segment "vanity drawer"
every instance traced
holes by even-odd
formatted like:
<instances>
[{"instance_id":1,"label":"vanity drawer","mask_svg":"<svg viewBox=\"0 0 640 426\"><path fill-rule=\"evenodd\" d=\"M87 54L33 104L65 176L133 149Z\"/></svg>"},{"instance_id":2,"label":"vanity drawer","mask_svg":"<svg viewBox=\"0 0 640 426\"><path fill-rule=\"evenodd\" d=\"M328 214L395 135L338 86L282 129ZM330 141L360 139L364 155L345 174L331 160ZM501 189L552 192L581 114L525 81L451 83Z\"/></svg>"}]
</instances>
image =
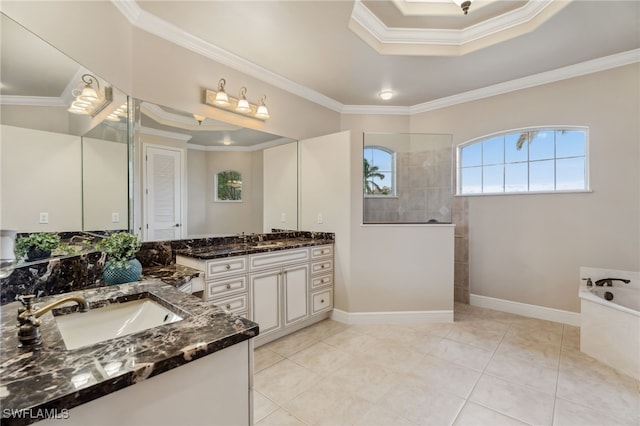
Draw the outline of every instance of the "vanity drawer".
<instances>
[{"instance_id":1,"label":"vanity drawer","mask_svg":"<svg viewBox=\"0 0 640 426\"><path fill-rule=\"evenodd\" d=\"M329 310L333 307L333 289L330 288L325 290L317 292L312 294L312 310L311 314L317 314Z\"/></svg>"},{"instance_id":2,"label":"vanity drawer","mask_svg":"<svg viewBox=\"0 0 640 426\"><path fill-rule=\"evenodd\" d=\"M207 283L207 300L215 298L225 297L238 292L245 292L248 290L247 281L247 275L241 275L234 277L221 280L211 281Z\"/></svg>"},{"instance_id":3,"label":"vanity drawer","mask_svg":"<svg viewBox=\"0 0 640 426\"><path fill-rule=\"evenodd\" d=\"M293 249L267 253L263 254L250 255L250 265L252 270L258 270L287 264L297 262L303 262L309 260L309 251L306 249Z\"/></svg>"},{"instance_id":4,"label":"vanity drawer","mask_svg":"<svg viewBox=\"0 0 640 426\"><path fill-rule=\"evenodd\" d=\"M332 256L334 247L333 245L322 245L324 246L312 247L311 250L311 258L313 259L323 257Z\"/></svg>"},{"instance_id":5,"label":"vanity drawer","mask_svg":"<svg viewBox=\"0 0 640 426\"><path fill-rule=\"evenodd\" d=\"M247 294L241 294L236 296L227 298L213 300L208 302L226 311L233 313L238 313L243 312L246 314L248 310L248 298Z\"/></svg>"},{"instance_id":6,"label":"vanity drawer","mask_svg":"<svg viewBox=\"0 0 640 426\"><path fill-rule=\"evenodd\" d=\"M333 260L331 259L327 259L322 261L314 262L311 265L311 272L312 274L328 272L333 270Z\"/></svg>"},{"instance_id":7,"label":"vanity drawer","mask_svg":"<svg viewBox=\"0 0 640 426\"><path fill-rule=\"evenodd\" d=\"M247 272L247 260L246 256L240 256L238 257L232 257L216 260L207 261L207 279L238 273Z\"/></svg>"},{"instance_id":8,"label":"vanity drawer","mask_svg":"<svg viewBox=\"0 0 640 426\"><path fill-rule=\"evenodd\" d=\"M327 286L332 284L333 282L333 275L331 274L325 274L327 275L322 275L316 276L311 279L311 288L313 289Z\"/></svg>"}]
</instances>

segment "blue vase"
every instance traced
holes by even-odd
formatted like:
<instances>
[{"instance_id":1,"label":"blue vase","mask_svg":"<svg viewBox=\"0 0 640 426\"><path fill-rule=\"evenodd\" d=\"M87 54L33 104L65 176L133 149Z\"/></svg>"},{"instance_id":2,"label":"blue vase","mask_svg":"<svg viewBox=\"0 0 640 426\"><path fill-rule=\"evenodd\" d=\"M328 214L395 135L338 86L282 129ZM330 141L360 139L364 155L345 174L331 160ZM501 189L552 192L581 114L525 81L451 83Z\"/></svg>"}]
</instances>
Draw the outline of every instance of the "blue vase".
<instances>
[{"instance_id":1,"label":"blue vase","mask_svg":"<svg viewBox=\"0 0 640 426\"><path fill-rule=\"evenodd\" d=\"M128 261L125 265L125 267L121 267L110 261L106 261L103 272L103 277L106 284L110 285L127 283L137 281L139 280L142 272L142 266L138 259L134 258Z\"/></svg>"}]
</instances>

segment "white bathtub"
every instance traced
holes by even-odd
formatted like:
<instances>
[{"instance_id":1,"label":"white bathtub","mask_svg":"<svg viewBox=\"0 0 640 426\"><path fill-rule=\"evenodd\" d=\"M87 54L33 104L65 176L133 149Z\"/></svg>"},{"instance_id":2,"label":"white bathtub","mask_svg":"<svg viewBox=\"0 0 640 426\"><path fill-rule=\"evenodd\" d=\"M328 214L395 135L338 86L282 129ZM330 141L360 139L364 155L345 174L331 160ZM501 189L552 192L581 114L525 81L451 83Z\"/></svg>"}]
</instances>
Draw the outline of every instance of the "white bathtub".
<instances>
[{"instance_id":1,"label":"white bathtub","mask_svg":"<svg viewBox=\"0 0 640 426\"><path fill-rule=\"evenodd\" d=\"M581 278L591 278L593 283L602 278L622 278L632 280L628 285L615 280L612 287L588 287L585 281L581 281L579 293L581 301L581 315L580 350L590 356L614 368L623 373L640 380L640 273L634 272L581 267L580 272ZM606 300L605 295L608 291L608 296L611 300Z\"/></svg>"}]
</instances>

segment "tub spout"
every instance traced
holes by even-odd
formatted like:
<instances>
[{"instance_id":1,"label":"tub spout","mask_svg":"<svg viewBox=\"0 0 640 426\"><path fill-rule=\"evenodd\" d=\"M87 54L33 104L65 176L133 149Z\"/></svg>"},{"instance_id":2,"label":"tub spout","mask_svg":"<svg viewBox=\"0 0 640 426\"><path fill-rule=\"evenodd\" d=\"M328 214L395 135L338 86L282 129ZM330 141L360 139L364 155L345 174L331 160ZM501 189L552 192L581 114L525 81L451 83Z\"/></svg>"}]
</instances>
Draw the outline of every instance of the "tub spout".
<instances>
[{"instance_id":1,"label":"tub spout","mask_svg":"<svg viewBox=\"0 0 640 426\"><path fill-rule=\"evenodd\" d=\"M596 286L607 286L611 287L613 281L620 281L627 284L631 281L627 279L613 278L603 278L605 279L596 280L595 283Z\"/></svg>"}]
</instances>

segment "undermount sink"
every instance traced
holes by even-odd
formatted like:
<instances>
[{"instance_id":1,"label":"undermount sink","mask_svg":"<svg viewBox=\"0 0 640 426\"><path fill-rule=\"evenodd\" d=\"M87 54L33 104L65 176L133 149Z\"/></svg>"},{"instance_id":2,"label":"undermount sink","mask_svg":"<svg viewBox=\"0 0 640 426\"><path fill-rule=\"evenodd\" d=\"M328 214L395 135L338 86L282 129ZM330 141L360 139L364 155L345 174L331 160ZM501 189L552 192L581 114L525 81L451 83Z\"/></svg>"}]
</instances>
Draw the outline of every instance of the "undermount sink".
<instances>
[{"instance_id":1,"label":"undermount sink","mask_svg":"<svg viewBox=\"0 0 640 426\"><path fill-rule=\"evenodd\" d=\"M280 241L259 241L251 244L253 245L262 248L279 247L284 245L284 242Z\"/></svg>"},{"instance_id":2,"label":"undermount sink","mask_svg":"<svg viewBox=\"0 0 640 426\"><path fill-rule=\"evenodd\" d=\"M66 348L70 350L139 332L159 326L183 320L183 318L155 301L147 298L114 304L84 312L78 312L70 314L55 316L55 320L64 341Z\"/></svg>"}]
</instances>

